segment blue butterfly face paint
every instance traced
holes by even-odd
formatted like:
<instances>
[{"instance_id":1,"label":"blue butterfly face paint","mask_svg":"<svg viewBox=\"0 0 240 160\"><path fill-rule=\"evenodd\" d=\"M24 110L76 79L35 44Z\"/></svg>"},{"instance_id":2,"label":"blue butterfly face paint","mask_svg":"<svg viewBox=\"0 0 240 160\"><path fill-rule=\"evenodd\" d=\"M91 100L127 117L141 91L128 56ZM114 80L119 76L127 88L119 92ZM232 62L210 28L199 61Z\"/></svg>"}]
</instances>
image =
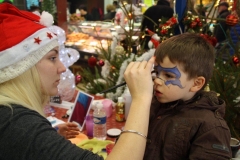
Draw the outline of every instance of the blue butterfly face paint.
<instances>
[{"instance_id":1,"label":"blue butterfly face paint","mask_svg":"<svg viewBox=\"0 0 240 160\"><path fill-rule=\"evenodd\" d=\"M179 79L180 79L181 75L180 71L178 70L177 66L176 66L172 68L166 68L162 67L159 65L158 65L154 67L154 69L156 73L156 78L158 78L164 81L164 82L166 86L170 85L170 84L179 86L180 88L184 88L183 87Z\"/></svg>"}]
</instances>

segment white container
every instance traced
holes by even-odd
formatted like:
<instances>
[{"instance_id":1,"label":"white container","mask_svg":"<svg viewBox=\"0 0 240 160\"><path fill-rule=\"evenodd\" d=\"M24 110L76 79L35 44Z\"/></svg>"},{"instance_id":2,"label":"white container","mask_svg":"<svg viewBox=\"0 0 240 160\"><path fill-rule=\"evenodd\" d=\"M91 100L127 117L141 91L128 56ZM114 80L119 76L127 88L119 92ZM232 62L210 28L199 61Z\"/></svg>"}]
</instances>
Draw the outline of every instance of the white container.
<instances>
[{"instance_id":1,"label":"white container","mask_svg":"<svg viewBox=\"0 0 240 160\"><path fill-rule=\"evenodd\" d=\"M105 140L106 138L106 113L104 109L103 110L103 105L102 103L98 103L96 106L96 107L93 113L93 123L94 121L93 130L93 137L94 137L100 140Z\"/></svg>"},{"instance_id":2,"label":"white container","mask_svg":"<svg viewBox=\"0 0 240 160\"><path fill-rule=\"evenodd\" d=\"M132 99L129 89L128 88L126 89L125 90L123 94L123 96L125 103L125 118L127 121L127 119L129 112L132 100Z\"/></svg>"}]
</instances>

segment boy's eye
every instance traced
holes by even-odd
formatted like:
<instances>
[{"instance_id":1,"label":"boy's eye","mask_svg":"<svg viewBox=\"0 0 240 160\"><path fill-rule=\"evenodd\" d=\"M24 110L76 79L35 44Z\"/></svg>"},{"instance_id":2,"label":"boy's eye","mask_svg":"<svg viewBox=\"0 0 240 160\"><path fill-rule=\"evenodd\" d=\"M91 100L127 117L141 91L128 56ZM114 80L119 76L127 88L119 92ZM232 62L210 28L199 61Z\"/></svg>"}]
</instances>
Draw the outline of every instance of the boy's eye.
<instances>
[{"instance_id":1,"label":"boy's eye","mask_svg":"<svg viewBox=\"0 0 240 160\"><path fill-rule=\"evenodd\" d=\"M158 71L159 70L155 69L151 72L154 73L157 75L158 75Z\"/></svg>"},{"instance_id":2,"label":"boy's eye","mask_svg":"<svg viewBox=\"0 0 240 160\"><path fill-rule=\"evenodd\" d=\"M175 78L175 76L173 74L169 73L165 73L166 78Z\"/></svg>"}]
</instances>

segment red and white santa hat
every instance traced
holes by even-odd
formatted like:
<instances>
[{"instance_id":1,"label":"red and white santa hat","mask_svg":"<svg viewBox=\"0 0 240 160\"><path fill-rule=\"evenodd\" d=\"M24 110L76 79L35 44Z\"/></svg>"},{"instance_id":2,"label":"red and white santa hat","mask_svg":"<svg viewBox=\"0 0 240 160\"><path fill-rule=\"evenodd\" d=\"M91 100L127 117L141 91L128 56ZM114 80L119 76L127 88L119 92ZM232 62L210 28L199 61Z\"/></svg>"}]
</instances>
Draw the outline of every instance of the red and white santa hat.
<instances>
[{"instance_id":1,"label":"red and white santa hat","mask_svg":"<svg viewBox=\"0 0 240 160\"><path fill-rule=\"evenodd\" d=\"M18 9L14 6L8 3L2 3L0 6L0 84L14 78L20 75L29 69L33 66L47 53L52 49L58 45L57 36L46 27L52 26L53 20L53 16L46 12L43 12L41 16L26 11L22 11Z\"/></svg>"}]
</instances>

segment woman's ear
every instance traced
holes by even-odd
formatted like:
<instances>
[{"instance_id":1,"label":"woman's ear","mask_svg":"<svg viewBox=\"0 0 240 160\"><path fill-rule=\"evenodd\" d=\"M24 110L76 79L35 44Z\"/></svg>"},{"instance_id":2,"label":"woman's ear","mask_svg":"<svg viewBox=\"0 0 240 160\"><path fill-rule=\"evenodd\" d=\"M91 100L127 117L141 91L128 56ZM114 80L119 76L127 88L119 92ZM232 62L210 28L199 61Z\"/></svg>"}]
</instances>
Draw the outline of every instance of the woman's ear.
<instances>
[{"instance_id":1,"label":"woman's ear","mask_svg":"<svg viewBox=\"0 0 240 160\"><path fill-rule=\"evenodd\" d=\"M190 91L195 92L200 91L198 90L202 90L200 89L204 86L205 82L205 78L201 76L199 77L198 77L194 79L194 83L192 87L191 86Z\"/></svg>"}]
</instances>

